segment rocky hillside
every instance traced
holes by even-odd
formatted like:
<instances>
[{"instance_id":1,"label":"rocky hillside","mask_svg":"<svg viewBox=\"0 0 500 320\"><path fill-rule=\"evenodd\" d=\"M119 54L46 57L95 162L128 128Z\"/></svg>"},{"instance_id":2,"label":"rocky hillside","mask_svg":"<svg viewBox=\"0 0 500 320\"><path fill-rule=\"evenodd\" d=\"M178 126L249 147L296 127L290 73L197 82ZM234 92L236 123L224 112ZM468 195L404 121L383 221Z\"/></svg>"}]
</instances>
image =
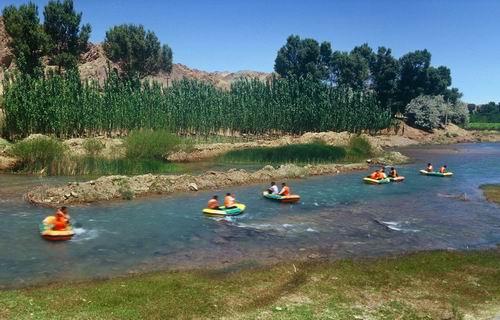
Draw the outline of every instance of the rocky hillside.
<instances>
[{"instance_id":1,"label":"rocky hillside","mask_svg":"<svg viewBox=\"0 0 500 320\"><path fill-rule=\"evenodd\" d=\"M243 77L256 78L263 81L270 77L270 73L251 71L225 72L208 72L190 68L183 64L175 63L171 74L161 74L149 78L160 82L168 86L173 81L185 78L192 79L196 79L209 82L221 88L227 89L236 80ZM80 72L83 79L97 79L101 82L105 79L108 66L117 67L107 59L101 44L91 44L88 51L81 56ZM8 46L9 38L5 30L2 17L0 17L0 68L7 69L14 67L12 52ZM3 79L3 70L0 70L0 80Z\"/></svg>"}]
</instances>

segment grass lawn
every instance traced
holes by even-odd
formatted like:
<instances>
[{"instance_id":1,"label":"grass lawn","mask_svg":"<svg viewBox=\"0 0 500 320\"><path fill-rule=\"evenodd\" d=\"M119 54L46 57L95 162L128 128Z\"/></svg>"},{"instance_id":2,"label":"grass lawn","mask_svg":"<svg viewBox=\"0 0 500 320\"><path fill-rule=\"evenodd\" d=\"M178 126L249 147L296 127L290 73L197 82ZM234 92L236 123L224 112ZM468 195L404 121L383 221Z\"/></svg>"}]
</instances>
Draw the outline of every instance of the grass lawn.
<instances>
[{"instance_id":1,"label":"grass lawn","mask_svg":"<svg viewBox=\"0 0 500 320\"><path fill-rule=\"evenodd\" d=\"M486 185L482 185L481 188L483 190L486 197L488 201L494 202L500 204L500 184L488 184Z\"/></svg>"},{"instance_id":2,"label":"grass lawn","mask_svg":"<svg viewBox=\"0 0 500 320\"><path fill-rule=\"evenodd\" d=\"M269 267L254 268L233 272L223 270L163 272L99 281L59 284L16 290L0 291L0 319L205 319L209 318L242 319L437 319L489 318L500 312L500 249L465 253L440 251L418 253L400 257L372 259L355 261L347 260L332 262L285 263Z\"/></svg>"},{"instance_id":3,"label":"grass lawn","mask_svg":"<svg viewBox=\"0 0 500 320\"><path fill-rule=\"evenodd\" d=\"M467 127L467 129L480 130L500 130L500 123L491 123L471 122Z\"/></svg>"}]
</instances>

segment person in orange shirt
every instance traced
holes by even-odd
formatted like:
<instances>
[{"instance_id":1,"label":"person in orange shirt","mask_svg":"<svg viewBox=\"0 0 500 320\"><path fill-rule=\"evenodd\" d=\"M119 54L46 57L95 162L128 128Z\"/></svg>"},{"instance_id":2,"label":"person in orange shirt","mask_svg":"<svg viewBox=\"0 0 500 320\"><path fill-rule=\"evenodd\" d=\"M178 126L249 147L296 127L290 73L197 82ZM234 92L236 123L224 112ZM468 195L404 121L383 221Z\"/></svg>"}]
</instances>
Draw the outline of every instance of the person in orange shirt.
<instances>
[{"instance_id":1,"label":"person in orange shirt","mask_svg":"<svg viewBox=\"0 0 500 320\"><path fill-rule=\"evenodd\" d=\"M56 212L55 218L53 222L53 228L51 229L59 231L64 230L68 227L68 220L67 220L62 212L58 210L58 212Z\"/></svg>"},{"instance_id":2,"label":"person in orange shirt","mask_svg":"<svg viewBox=\"0 0 500 320\"><path fill-rule=\"evenodd\" d=\"M439 170L440 173L445 173L447 169L447 166L445 165L443 165Z\"/></svg>"},{"instance_id":3,"label":"person in orange shirt","mask_svg":"<svg viewBox=\"0 0 500 320\"><path fill-rule=\"evenodd\" d=\"M208 207L210 209L221 209L219 208L220 206L218 200L218 196L216 195L214 195L208 202L207 208Z\"/></svg>"},{"instance_id":4,"label":"person in orange shirt","mask_svg":"<svg viewBox=\"0 0 500 320\"><path fill-rule=\"evenodd\" d=\"M234 208L236 207L235 202L235 198L230 194L232 193L227 193L224 199L224 205L226 209Z\"/></svg>"},{"instance_id":5,"label":"person in orange shirt","mask_svg":"<svg viewBox=\"0 0 500 320\"><path fill-rule=\"evenodd\" d=\"M369 177L370 178L375 180L379 179L379 170L375 170L377 171L372 172Z\"/></svg>"},{"instance_id":6,"label":"person in orange shirt","mask_svg":"<svg viewBox=\"0 0 500 320\"><path fill-rule=\"evenodd\" d=\"M290 195L290 188L285 184L287 183L282 183L282 188L280 192L279 191L279 195L286 196Z\"/></svg>"}]
</instances>

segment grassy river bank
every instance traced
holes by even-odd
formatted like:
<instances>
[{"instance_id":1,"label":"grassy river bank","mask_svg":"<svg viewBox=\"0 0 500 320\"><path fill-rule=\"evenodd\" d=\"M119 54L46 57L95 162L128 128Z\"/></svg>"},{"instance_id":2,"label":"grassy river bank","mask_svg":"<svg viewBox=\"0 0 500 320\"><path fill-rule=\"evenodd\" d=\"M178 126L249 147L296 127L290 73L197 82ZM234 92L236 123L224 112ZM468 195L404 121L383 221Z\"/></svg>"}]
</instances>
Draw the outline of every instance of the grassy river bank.
<instances>
[{"instance_id":1,"label":"grassy river bank","mask_svg":"<svg viewBox=\"0 0 500 320\"><path fill-rule=\"evenodd\" d=\"M0 292L0 319L200 319L212 318L239 319L489 319L500 312L500 250L487 251L457 252L438 251L418 253L396 257L388 257L373 259L312 262L286 262L268 267L233 268L218 270L173 271L152 273L112 279L73 283L55 283L50 285Z\"/></svg>"}]
</instances>

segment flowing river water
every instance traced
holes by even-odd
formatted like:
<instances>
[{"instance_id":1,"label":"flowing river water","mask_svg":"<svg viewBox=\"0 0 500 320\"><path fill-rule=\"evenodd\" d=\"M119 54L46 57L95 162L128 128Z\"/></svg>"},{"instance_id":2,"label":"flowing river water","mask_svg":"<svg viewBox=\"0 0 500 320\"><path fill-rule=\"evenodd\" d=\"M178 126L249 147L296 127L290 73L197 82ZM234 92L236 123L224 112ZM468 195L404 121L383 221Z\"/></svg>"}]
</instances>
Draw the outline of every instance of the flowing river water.
<instances>
[{"instance_id":1,"label":"flowing river water","mask_svg":"<svg viewBox=\"0 0 500 320\"><path fill-rule=\"evenodd\" d=\"M410 148L402 151L414 159L415 163L400 167L400 174L406 176L405 182L382 185L365 185L360 180L368 171L290 181L292 190L302 195L301 203L295 205L274 203L261 197L262 186L240 186L232 189L240 202L247 204L247 211L242 215L226 219L210 218L202 215L201 210L214 192L202 192L103 204L95 204L71 208L72 218L78 222L77 234L71 241L56 243L43 240L38 233L38 223L54 210L31 206L22 199L22 194L33 185L53 183L64 183L72 178L41 178L7 175L0 176L0 288L23 286L46 282L107 277L160 269L215 267L236 268L291 259L308 259L374 256L429 249L457 249L461 250L494 247L500 242L500 206L485 201L479 185L500 182L500 144L465 144L461 145ZM446 164L456 174L451 178L420 176L417 171L430 161L436 166ZM221 196L227 190L219 190Z\"/></svg>"}]
</instances>

